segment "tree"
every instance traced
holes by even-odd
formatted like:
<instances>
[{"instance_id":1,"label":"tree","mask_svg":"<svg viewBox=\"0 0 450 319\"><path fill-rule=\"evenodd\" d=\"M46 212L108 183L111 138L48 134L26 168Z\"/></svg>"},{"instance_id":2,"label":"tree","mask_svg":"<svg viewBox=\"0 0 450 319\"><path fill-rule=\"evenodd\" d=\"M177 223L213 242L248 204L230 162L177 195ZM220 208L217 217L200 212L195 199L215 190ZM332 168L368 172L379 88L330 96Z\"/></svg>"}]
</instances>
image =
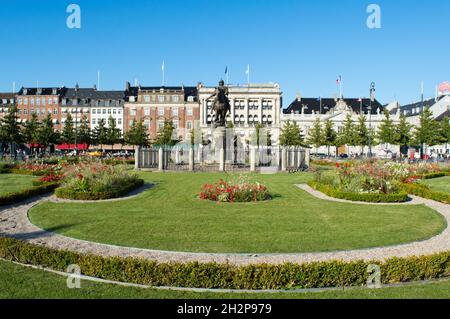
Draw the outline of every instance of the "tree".
<instances>
[{"instance_id":1,"label":"tree","mask_svg":"<svg viewBox=\"0 0 450 319\"><path fill-rule=\"evenodd\" d=\"M116 121L111 115L108 120L108 127L106 133L106 144L111 145L112 150L113 149L115 144L120 142L122 136L121 131L118 127L117 129Z\"/></svg>"},{"instance_id":2,"label":"tree","mask_svg":"<svg viewBox=\"0 0 450 319\"><path fill-rule=\"evenodd\" d=\"M324 138L323 131L320 119L318 117L314 122L313 126L309 132L308 144L313 146L316 147L316 152L318 152L318 148L324 144Z\"/></svg>"},{"instance_id":3,"label":"tree","mask_svg":"<svg viewBox=\"0 0 450 319\"><path fill-rule=\"evenodd\" d=\"M129 131L125 134L124 139L126 143L126 144L136 146L144 146L142 147L148 146L149 142L149 137L147 132L143 124L142 120L138 122L133 121L133 123Z\"/></svg>"},{"instance_id":4,"label":"tree","mask_svg":"<svg viewBox=\"0 0 450 319\"><path fill-rule=\"evenodd\" d=\"M358 119L358 123L356 127L356 139L355 144L361 146L361 154L364 154L364 149L369 143L369 131L366 125L366 118L364 115L360 115Z\"/></svg>"},{"instance_id":5,"label":"tree","mask_svg":"<svg viewBox=\"0 0 450 319\"><path fill-rule=\"evenodd\" d=\"M295 121L292 123L288 120L284 125L283 130L282 128L279 140L280 138L280 145L285 146L304 146L304 137L303 137L301 128L299 127Z\"/></svg>"},{"instance_id":6,"label":"tree","mask_svg":"<svg viewBox=\"0 0 450 319\"><path fill-rule=\"evenodd\" d=\"M45 149L49 146L58 143L59 135L57 132L55 132L51 116L49 113L44 119L42 123L39 126L36 133L36 139L38 143L42 145Z\"/></svg>"},{"instance_id":7,"label":"tree","mask_svg":"<svg viewBox=\"0 0 450 319\"><path fill-rule=\"evenodd\" d=\"M271 144L271 136L269 131L265 129L265 126L258 122L255 126L255 131L251 138L252 143L257 146L270 146ZM264 141L260 134L264 134L265 131L265 137L264 135L262 136L266 139Z\"/></svg>"},{"instance_id":8,"label":"tree","mask_svg":"<svg viewBox=\"0 0 450 319\"><path fill-rule=\"evenodd\" d=\"M412 134L411 129L412 131L413 126L407 122L405 115L402 113L400 116L400 120L399 124L395 127L395 144L400 146L403 149L409 147L411 139L412 139Z\"/></svg>"},{"instance_id":9,"label":"tree","mask_svg":"<svg viewBox=\"0 0 450 319\"><path fill-rule=\"evenodd\" d=\"M356 144L355 126L351 114L347 114L343 124L344 124L342 132L338 137L338 144L341 145L355 146Z\"/></svg>"},{"instance_id":10,"label":"tree","mask_svg":"<svg viewBox=\"0 0 450 319\"><path fill-rule=\"evenodd\" d=\"M438 131L436 130L437 122L433 119L433 115L429 108L426 108L420 116L419 125L416 129L415 134L415 140L418 145L421 145L421 149L422 155L424 154L427 146L437 145L438 141Z\"/></svg>"},{"instance_id":11,"label":"tree","mask_svg":"<svg viewBox=\"0 0 450 319\"><path fill-rule=\"evenodd\" d=\"M323 131L324 145L326 145L328 149L328 156L330 156L330 150L331 146L336 146L337 134L333 126L334 126L333 122L329 119L325 122L324 130Z\"/></svg>"},{"instance_id":12,"label":"tree","mask_svg":"<svg viewBox=\"0 0 450 319\"><path fill-rule=\"evenodd\" d=\"M445 149L447 149L448 143L450 143L450 121L448 117L446 116L445 116L440 123L439 128L439 136L438 134L439 143L441 143L445 145L446 146Z\"/></svg>"},{"instance_id":13,"label":"tree","mask_svg":"<svg viewBox=\"0 0 450 319\"><path fill-rule=\"evenodd\" d=\"M77 133L77 143L86 144L90 145L92 140L91 135L91 131L90 131L88 119L86 115L83 115L80 126L79 127Z\"/></svg>"},{"instance_id":14,"label":"tree","mask_svg":"<svg viewBox=\"0 0 450 319\"><path fill-rule=\"evenodd\" d=\"M103 145L107 143L107 131L106 124L104 119L101 119L98 123L98 125L94 128L93 133L93 141L96 145L100 145L103 150Z\"/></svg>"},{"instance_id":15,"label":"tree","mask_svg":"<svg viewBox=\"0 0 450 319\"><path fill-rule=\"evenodd\" d=\"M22 141L21 129L18 123L17 109L13 106L9 108L9 112L0 120L1 128L1 139L4 143L8 143L10 146L10 153L12 156L13 148L13 143L21 143Z\"/></svg>"},{"instance_id":16,"label":"tree","mask_svg":"<svg viewBox=\"0 0 450 319\"><path fill-rule=\"evenodd\" d=\"M396 135L394 123L390 117L390 113L386 108L384 111L385 118L382 121L379 127L378 136L380 143L384 143L389 145L391 144L395 144L396 139Z\"/></svg>"},{"instance_id":17,"label":"tree","mask_svg":"<svg viewBox=\"0 0 450 319\"><path fill-rule=\"evenodd\" d=\"M164 122L164 126L159 130L156 138L154 142L155 145L162 146L172 146L176 145L179 141L179 139L173 137L173 132L174 134L175 129L171 120L165 120Z\"/></svg>"},{"instance_id":18,"label":"tree","mask_svg":"<svg viewBox=\"0 0 450 319\"><path fill-rule=\"evenodd\" d=\"M34 112L31 116L31 117L30 121L26 122L23 126L22 132L23 140L24 143L32 144L36 143L36 133L39 126L39 124L37 116Z\"/></svg>"},{"instance_id":19,"label":"tree","mask_svg":"<svg viewBox=\"0 0 450 319\"><path fill-rule=\"evenodd\" d=\"M70 113L67 116L61 135L61 141L66 144L74 144L75 142L75 132L73 119Z\"/></svg>"}]
</instances>

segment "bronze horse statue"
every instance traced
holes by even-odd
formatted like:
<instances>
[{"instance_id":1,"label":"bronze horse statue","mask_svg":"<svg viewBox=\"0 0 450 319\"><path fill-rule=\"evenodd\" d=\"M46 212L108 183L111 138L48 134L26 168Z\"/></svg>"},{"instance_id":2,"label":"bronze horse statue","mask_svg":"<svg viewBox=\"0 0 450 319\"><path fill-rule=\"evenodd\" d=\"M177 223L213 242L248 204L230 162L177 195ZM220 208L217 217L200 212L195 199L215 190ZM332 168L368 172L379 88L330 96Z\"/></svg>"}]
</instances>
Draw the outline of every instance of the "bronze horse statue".
<instances>
[{"instance_id":1,"label":"bronze horse statue","mask_svg":"<svg viewBox=\"0 0 450 319\"><path fill-rule=\"evenodd\" d=\"M216 97L213 104L212 111L215 112L214 121L215 127L225 127L226 123L226 117L231 108L230 103L228 97L229 92L223 80L221 80L218 87L215 89L215 93L208 98L208 100L213 97Z\"/></svg>"}]
</instances>

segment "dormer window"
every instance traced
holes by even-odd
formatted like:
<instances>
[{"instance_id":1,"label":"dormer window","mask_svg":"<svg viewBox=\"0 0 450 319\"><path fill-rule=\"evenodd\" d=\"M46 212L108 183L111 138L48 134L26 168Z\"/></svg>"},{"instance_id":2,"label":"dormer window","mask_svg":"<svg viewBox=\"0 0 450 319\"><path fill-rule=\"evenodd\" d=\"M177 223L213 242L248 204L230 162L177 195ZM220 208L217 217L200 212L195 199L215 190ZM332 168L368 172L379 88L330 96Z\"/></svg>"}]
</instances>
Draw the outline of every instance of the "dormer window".
<instances>
[{"instance_id":1,"label":"dormer window","mask_svg":"<svg viewBox=\"0 0 450 319\"><path fill-rule=\"evenodd\" d=\"M54 88L52 90L52 95L56 95L57 94L57 90L58 89Z\"/></svg>"}]
</instances>

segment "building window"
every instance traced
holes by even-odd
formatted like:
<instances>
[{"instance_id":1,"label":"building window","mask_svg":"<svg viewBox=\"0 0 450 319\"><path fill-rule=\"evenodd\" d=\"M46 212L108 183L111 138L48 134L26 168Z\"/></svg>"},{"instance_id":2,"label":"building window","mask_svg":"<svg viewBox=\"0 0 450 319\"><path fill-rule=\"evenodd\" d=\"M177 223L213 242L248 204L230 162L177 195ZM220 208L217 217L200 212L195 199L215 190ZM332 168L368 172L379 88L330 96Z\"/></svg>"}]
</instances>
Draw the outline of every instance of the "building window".
<instances>
[{"instance_id":1,"label":"building window","mask_svg":"<svg viewBox=\"0 0 450 319\"><path fill-rule=\"evenodd\" d=\"M94 119L96 118L92 119L92 125L96 125L96 119Z\"/></svg>"},{"instance_id":2,"label":"building window","mask_svg":"<svg viewBox=\"0 0 450 319\"><path fill-rule=\"evenodd\" d=\"M108 114L111 114L111 109L109 109L107 110Z\"/></svg>"},{"instance_id":3,"label":"building window","mask_svg":"<svg viewBox=\"0 0 450 319\"><path fill-rule=\"evenodd\" d=\"M137 112L136 109L131 109L130 112L131 117L132 116L136 116Z\"/></svg>"},{"instance_id":4,"label":"building window","mask_svg":"<svg viewBox=\"0 0 450 319\"><path fill-rule=\"evenodd\" d=\"M147 131L150 127L150 120L145 120L143 124L144 127Z\"/></svg>"},{"instance_id":5,"label":"building window","mask_svg":"<svg viewBox=\"0 0 450 319\"><path fill-rule=\"evenodd\" d=\"M117 121L118 125L122 125L122 120L120 117Z\"/></svg>"},{"instance_id":6,"label":"building window","mask_svg":"<svg viewBox=\"0 0 450 319\"><path fill-rule=\"evenodd\" d=\"M118 109L118 114L121 114L122 113L121 109Z\"/></svg>"},{"instance_id":7,"label":"building window","mask_svg":"<svg viewBox=\"0 0 450 319\"><path fill-rule=\"evenodd\" d=\"M96 109L92 109L92 114L96 114Z\"/></svg>"},{"instance_id":8,"label":"building window","mask_svg":"<svg viewBox=\"0 0 450 319\"><path fill-rule=\"evenodd\" d=\"M56 115L58 114L58 110L56 109L57 108L53 109L53 114Z\"/></svg>"},{"instance_id":9,"label":"building window","mask_svg":"<svg viewBox=\"0 0 450 319\"><path fill-rule=\"evenodd\" d=\"M162 95L159 95L158 98L158 102L160 103L164 103L165 99L166 98Z\"/></svg>"},{"instance_id":10,"label":"building window","mask_svg":"<svg viewBox=\"0 0 450 319\"><path fill-rule=\"evenodd\" d=\"M150 101L150 96L149 95L145 95L144 98L144 102L149 103Z\"/></svg>"},{"instance_id":11,"label":"building window","mask_svg":"<svg viewBox=\"0 0 450 319\"><path fill-rule=\"evenodd\" d=\"M18 104L21 105L22 104L22 100L20 97L18 100Z\"/></svg>"},{"instance_id":12,"label":"building window","mask_svg":"<svg viewBox=\"0 0 450 319\"><path fill-rule=\"evenodd\" d=\"M187 110L187 116L193 116L193 111L192 107L188 107Z\"/></svg>"},{"instance_id":13,"label":"building window","mask_svg":"<svg viewBox=\"0 0 450 319\"><path fill-rule=\"evenodd\" d=\"M52 100L53 102L52 98L48 98L48 104L51 105L52 105Z\"/></svg>"},{"instance_id":14,"label":"building window","mask_svg":"<svg viewBox=\"0 0 450 319\"><path fill-rule=\"evenodd\" d=\"M179 96L175 95L173 97L172 95L172 100L174 103L178 103L179 101Z\"/></svg>"},{"instance_id":15,"label":"building window","mask_svg":"<svg viewBox=\"0 0 450 319\"><path fill-rule=\"evenodd\" d=\"M146 116L150 116L150 108L146 107L145 109L144 107L144 115Z\"/></svg>"},{"instance_id":16,"label":"building window","mask_svg":"<svg viewBox=\"0 0 450 319\"><path fill-rule=\"evenodd\" d=\"M27 105L28 105L28 98L24 98L24 104Z\"/></svg>"},{"instance_id":17,"label":"building window","mask_svg":"<svg viewBox=\"0 0 450 319\"><path fill-rule=\"evenodd\" d=\"M173 120L173 127L176 129L178 129L179 125L179 121L177 120Z\"/></svg>"},{"instance_id":18,"label":"building window","mask_svg":"<svg viewBox=\"0 0 450 319\"><path fill-rule=\"evenodd\" d=\"M28 114L28 110L26 109L24 109L23 112L24 115Z\"/></svg>"},{"instance_id":19,"label":"building window","mask_svg":"<svg viewBox=\"0 0 450 319\"><path fill-rule=\"evenodd\" d=\"M41 100L38 98L36 98L36 105L40 106L41 102L40 104ZM32 101L34 101L33 99Z\"/></svg>"},{"instance_id":20,"label":"building window","mask_svg":"<svg viewBox=\"0 0 450 319\"><path fill-rule=\"evenodd\" d=\"M188 98L188 102L194 102L194 97L193 96L189 96Z\"/></svg>"},{"instance_id":21,"label":"building window","mask_svg":"<svg viewBox=\"0 0 450 319\"><path fill-rule=\"evenodd\" d=\"M133 126L134 122L134 120L129 120L129 125L130 127Z\"/></svg>"},{"instance_id":22,"label":"building window","mask_svg":"<svg viewBox=\"0 0 450 319\"><path fill-rule=\"evenodd\" d=\"M164 116L165 112L165 109L160 107L159 109L158 107L158 115L160 116Z\"/></svg>"},{"instance_id":23,"label":"building window","mask_svg":"<svg viewBox=\"0 0 450 319\"><path fill-rule=\"evenodd\" d=\"M102 114L106 114L106 109L102 109Z\"/></svg>"},{"instance_id":24,"label":"building window","mask_svg":"<svg viewBox=\"0 0 450 319\"><path fill-rule=\"evenodd\" d=\"M158 122L158 129L160 130L164 128L164 121L160 120Z\"/></svg>"},{"instance_id":25,"label":"building window","mask_svg":"<svg viewBox=\"0 0 450 319\"><path fill-rule=\"evenodd\" d=\"M174 116L174 117L179 115L179 112L178 108L172 108L172 116Z\"/></svg>"},{"instance_id":26,"label":"building window","mask_svg":"<svg viewBox=\"0 0 450 319\"><path fill-rule=\"evenodd\" d=\"M117 112L117 110L115 109L113 109L113 114L116 114Z\"/></svg>"},{"instance_id":27,"label":"building window","mask_svg":"<svg viewBox=\"0 0 450 319\"><path fill-rule=\"evenodd\" d=\"M58 104L58 99L59 98L55 97L53 99L53 104Z\"/></svg>"},{"instance_id":28,"label":"building window","mask_svg":"<svg viewBox=\"0 0 450 319\"><path fill-rule=\"evenodd\" d=\"M188 130L192 130L193 127L192 122L193 121L187 121L186 123L186 127Z\"/></svg>"}]
</instances>

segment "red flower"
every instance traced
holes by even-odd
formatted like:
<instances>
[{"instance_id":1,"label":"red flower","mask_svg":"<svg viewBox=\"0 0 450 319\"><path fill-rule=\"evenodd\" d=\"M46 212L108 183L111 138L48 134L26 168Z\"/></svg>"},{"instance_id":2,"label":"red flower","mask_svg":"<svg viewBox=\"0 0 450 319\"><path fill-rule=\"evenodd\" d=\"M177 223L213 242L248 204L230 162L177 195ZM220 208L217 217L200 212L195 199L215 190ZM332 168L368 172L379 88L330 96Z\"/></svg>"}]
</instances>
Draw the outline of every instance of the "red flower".
<instances>
[{"instance_id":1,"label":"red flower","mask_svg":"<svg viewBox=\"0 0 450 319\"><path fill-rule=\"evenodd\" d=\"M338 163L336 163L336 168L340 168L340 164Z\"/></svg>"}]
</instances>

